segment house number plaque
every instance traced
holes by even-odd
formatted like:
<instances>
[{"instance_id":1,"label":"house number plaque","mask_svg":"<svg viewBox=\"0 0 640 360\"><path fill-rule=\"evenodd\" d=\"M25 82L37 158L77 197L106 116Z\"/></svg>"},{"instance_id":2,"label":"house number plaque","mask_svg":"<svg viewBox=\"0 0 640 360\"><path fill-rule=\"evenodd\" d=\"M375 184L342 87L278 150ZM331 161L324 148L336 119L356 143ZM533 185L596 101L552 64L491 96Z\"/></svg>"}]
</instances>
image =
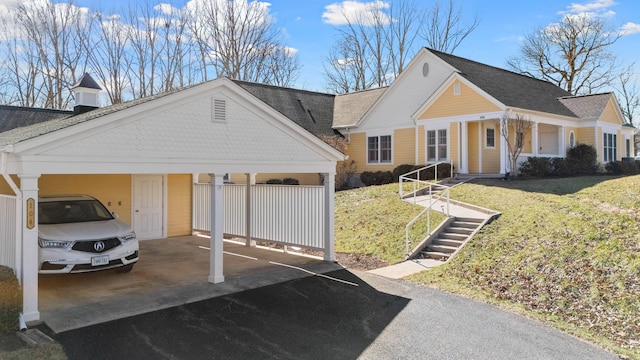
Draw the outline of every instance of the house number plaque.
<instances>
[{"instance_id":1,"label":"house number plaque","mask_svg":"<svg viewBox=\"0 0 640 360\"><path fill-rule=\"evenodd\" d=\"M29 229L33 229L35 226L35 201L33 198L29 198L28 200L27 198L26 204L27 210L26 208L27 215L27 219L26 221L28 230Z\"/></svg>"}]
</instances>

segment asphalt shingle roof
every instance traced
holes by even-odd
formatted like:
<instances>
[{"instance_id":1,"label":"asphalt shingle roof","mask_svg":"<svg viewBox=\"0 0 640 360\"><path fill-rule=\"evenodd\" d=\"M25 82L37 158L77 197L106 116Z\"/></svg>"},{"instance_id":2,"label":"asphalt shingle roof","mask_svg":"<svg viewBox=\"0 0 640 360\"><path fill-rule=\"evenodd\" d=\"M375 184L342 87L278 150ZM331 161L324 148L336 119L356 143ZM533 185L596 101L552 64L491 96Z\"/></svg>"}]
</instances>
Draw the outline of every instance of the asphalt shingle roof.
<instances>
[{"instance_id":1,"label":"asphalt shingle roof","mask_svg":"<svg viewBox=\"0 0 640 360\"><path fill-rule=\"evenodd\" d=\"M281 87L235 80L232 81L268 105L308 131L317 136L324 135L333 135L338 134L332 129L334 110L334 101L335 95Z\"/></svg>"},{"instance_id":2,"label":"asphalt shingle roof","mask_svg":"<svg viewBox=\"0 0 640 360\"><path fill-rule=\"evenodd\" d=\"M57 110L36 108L31 108L14 106L0 105L0 134L11 130L45 122L57 119L66 118L74 114L72 111Z\"/></svg>"},{"instance_id":3,"label":"asphalt shingle roof","mask_svg":"<svg viewBox=\"0 0 640 360\"><path fill-rule=\"evenodd\" d=\"M613 94L611 93L604 93L602 94L589 95L561 98L558 100L562 103L579 117L586 120L596 120L600 118Z\"/></svg>"},{"instance_id":4,"label":"asphalt shingle roof","mask_svg":"<svg viewBox=\"0 0 640 360\"><path fill-rule=\"evenodd\" d=\"M549 113L563 116L576 117L574 113L557 99L572 96L572 94L551 83L463 58L430 49L428 50L458 70L462 76L502 103L507 106Z\"/></svg>"},{"instance_id":5,"label":"asphalt shingle roof","mask_svg":"<svg viewBox=\"0 0 640 360\"><path fill-rule=\"evenodd\" d=\"M365 114L388 88L387 86L383 88L380 88L345 94L336 96L334 113L333 126L337 128L354 127Z\"/></svg>"}]
</instances>

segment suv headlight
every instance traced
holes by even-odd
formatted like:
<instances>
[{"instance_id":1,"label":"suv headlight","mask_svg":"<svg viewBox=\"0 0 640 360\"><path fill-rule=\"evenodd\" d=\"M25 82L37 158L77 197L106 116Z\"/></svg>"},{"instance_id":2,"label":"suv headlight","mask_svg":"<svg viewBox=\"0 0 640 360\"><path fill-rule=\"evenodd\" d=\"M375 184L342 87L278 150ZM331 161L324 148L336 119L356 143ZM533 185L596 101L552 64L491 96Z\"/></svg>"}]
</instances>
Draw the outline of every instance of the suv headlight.
<instances>
[{"instance_id":1,"label":"suv headlight","mask_svg":"<svg viewBox=\"0 0 640 360\"><path fill-rule=\"evenodd\" d=\"M40 248L47 248L64 249L68 249L71 245L73 243L72 241L52 240L48 240L40 238L38 240Z\"/></svg>"},{"instance_id":2,"label":"suv headlight","mask_svg":"<svg viewBox=\"0 0 640 360\"><path fill-rule=\"evenodd\" d=\"M136 238L135 232L130 232L130 233L120 236L119 237L120 240L123 241L127 241L132 240Z\"/></svg>"}]
</instances>

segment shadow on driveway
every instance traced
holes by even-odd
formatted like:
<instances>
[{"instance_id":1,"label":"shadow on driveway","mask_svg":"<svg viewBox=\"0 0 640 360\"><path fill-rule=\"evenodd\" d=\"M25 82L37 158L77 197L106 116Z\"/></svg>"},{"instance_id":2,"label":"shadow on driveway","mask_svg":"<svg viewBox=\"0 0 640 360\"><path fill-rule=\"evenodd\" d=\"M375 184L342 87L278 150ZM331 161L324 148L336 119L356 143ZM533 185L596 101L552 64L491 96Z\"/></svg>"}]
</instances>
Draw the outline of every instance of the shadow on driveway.
<instances>
[{"instance_id":1,"label":"shadow on driveway","mask_svg":"<svg viewBox=\"0 0 640 360\"><path fill-rule=\"evenodd\" d=\"M357 358L408 304L410 299L380 292L347 270L338 270L323 275L306 277L277 284L179 306L60 333L55 336L63 346L69 359L257 359L320 359Z\"/></svg>"}]
</instances>

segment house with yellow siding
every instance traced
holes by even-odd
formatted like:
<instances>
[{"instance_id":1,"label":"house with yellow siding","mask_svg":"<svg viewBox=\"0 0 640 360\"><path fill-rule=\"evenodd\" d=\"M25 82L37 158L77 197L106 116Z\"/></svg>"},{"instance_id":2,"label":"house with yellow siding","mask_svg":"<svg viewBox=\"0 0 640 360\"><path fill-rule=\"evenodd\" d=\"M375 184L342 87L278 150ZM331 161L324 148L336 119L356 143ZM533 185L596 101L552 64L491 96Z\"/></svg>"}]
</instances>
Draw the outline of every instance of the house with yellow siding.
<instances>
[{"instance_id":1,"label":"house with yellow siding","mask_svg":"<svg viewBox=\"0 0 640 360\"><path fill-rule=\"evenodd\" d=\"M502 130L503 119L518 117L531 121L533 127L525 133L516 134L512 128L507 131L511 143L518 137L523 143L523 151L518 160L520 164L529 157L566 157L567 149L582 142L596 147L599 163L605 163L632 156L635 152L632 141L635 129L625 122L614 93L575 96L550 83L452 55L424 48L416 56L390 87L371 91L337 96L334 114L334 128L340 131L349 141L347 155L356 162L358 172L368 171L391 170L401 164L421 165L442 162L453 163L455 173L501 175L511 172L507 142ZM350 107L365 104L368 108L350 112L338 107Z\"/></svg>"}]
</instances>

